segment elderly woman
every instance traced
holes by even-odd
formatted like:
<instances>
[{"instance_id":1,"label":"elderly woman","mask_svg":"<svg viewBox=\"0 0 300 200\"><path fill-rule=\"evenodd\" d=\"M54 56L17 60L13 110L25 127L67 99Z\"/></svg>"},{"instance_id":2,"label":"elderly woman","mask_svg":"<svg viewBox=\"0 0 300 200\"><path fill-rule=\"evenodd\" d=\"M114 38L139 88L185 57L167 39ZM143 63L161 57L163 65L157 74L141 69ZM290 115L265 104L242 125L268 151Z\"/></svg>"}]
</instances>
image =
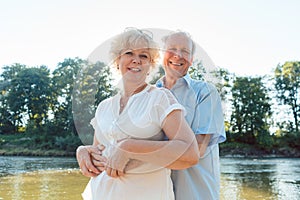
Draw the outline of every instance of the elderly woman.
<instances>
[{"instance_id":1,"label":"elderly woman","mask_svg":"<svg viewBox=\"0 0 300 200\"><path fill-rule=\"evenodd\" d=\"M193 133L185 121L183 113L184 108L178 103L175 98L167 89L161 88L159 89L146 83L146 78L149 73L151 68L155 66L159 56L158 48L153 40L146 32L136 29L127 29L121 34L115 37L112 43L110 52L115 65L122 75L122 90L116 95L103 101L99 104L94 117L91 123L95 130L93 146L102 145L106 147L102 152L104 166L100 174L91 178L83 194L84 199L102 200L125 199L144 199L155 200L174 199L172 183L170 176L170 169L181 169L189 167L197 163L199 157L197 144ZM89 169L84 164L81 154L89 151L90 146L80 146L77 151L78 162L82 169Z\"/></svg>"}]
</instances>

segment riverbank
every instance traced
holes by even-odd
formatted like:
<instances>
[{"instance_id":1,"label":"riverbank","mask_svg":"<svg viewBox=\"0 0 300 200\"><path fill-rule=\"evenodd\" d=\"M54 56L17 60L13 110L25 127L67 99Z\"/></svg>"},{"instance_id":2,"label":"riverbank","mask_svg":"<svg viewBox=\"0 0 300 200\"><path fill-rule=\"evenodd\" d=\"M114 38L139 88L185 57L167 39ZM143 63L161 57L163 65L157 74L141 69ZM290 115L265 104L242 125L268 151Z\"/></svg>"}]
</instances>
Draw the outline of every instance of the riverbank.
<instances>
[{"instance_id":1,"label":"riverbank","mask_svg":"<svg viewBox=\"0 0 300 200\"><path fill-rule=\"evenodd\" d=\"M227 143L220 144L220 157L243 157L264 158L282 158L280 157L287 158L300 158L300 150L298 149L294 149L289 147L285 147L266 149L260 148L254 145L245 144L241 143L231 143L225 142Z\"/></svg>"},{"instance_id":2,"label":"riverbank","mask_svg":"<svg viewBox=\"0 0 300 200\"><path fill-rule=\"evenodd\" d=\"M78 137L73 136L68 138L57 138L54 140L50 136L49 138L37 135L23 134L17 134L13 135L0 135L0 155L5 156L54 156L71 157L75 156L76 149L81 143ZM76 141L74 139L75 137Z\"/></svg>"},{"instance_id":3,"label":"riverbank","mask_svg":"<svg viewBox=\"0 0 300 200\"><path fill-rule=\"evenodd\" d=\"M35 140L31 135L21 134L17 134L15 135L0 135L0 155L5 156L44 156L75 157L76 153L76 149L81 143L80 141L71 145L72 140L67 140L63 143L55 144L48 140L43 141L41 140ZM286 146L282 147L262 148L255 145L251 145L243 143L234 142L230 142L226 141L226 142L220 144L220 157L256 157L254 158L270 157L300 158L300 149L292 148Z\"/></svg>"},{"instance_id":4,"label":"riverbank","mask_svg":"<svg viewBox=\"0 0 300 200\"><path fill-rule=\"evenodd\" d=\"M300 151L296 149L286 148L281 148L268 150L255 147L255 146L245 144L237 143L225 143L220 145L220 157L242 157L265 158L278 158L282 157L289 158L300 158ZM49 150L41 149L32 149L24 147L13 145L2 145L0 148L0 155L5 156L48 156L71 157L75 157L76 153L76 150L72 151L68 151L53 149L47 149Z\"/></svg>"},{"instance_id":5,"label":"riverbank","mask_svg":"<svg viewBox=\"0 0 300 200\"><path fill-rule=\"evenodd\" d=\"M61 150L56 150L52 149L48 150L40 149L33 149L16 147L14 148L0 148L0 155L3 156L43 156L68 157L75 157L75 151L73 152L69 152Z\"/></svg>"}]
</instances>

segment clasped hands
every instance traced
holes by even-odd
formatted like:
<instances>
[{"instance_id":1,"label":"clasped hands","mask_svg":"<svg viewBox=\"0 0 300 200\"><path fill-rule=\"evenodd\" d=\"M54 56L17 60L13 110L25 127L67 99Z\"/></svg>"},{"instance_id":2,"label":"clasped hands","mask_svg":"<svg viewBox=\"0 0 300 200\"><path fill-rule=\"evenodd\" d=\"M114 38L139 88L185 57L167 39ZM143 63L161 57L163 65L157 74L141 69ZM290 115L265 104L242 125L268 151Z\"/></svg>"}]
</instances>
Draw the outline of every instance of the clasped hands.
<instances>
[{"instance_id":1,"label":"clasped hands","mask_svg":"<svg viewBox=\"0 0 300 200\"><path fill-rule=\"evenodd\" d=\"M126 166L130 159L128 152L127 152L120 148L120 142L114 145L110 145L106 147L102 145L94 146L90 145L78 147L76 153L77 160L82 174L88 177L95 177L104 171L111 177L119 177L124 175L124 170ZM104 148L107 153L108 157L103 156L102 153L104 150Z\"/></svg>"}]
</instances>

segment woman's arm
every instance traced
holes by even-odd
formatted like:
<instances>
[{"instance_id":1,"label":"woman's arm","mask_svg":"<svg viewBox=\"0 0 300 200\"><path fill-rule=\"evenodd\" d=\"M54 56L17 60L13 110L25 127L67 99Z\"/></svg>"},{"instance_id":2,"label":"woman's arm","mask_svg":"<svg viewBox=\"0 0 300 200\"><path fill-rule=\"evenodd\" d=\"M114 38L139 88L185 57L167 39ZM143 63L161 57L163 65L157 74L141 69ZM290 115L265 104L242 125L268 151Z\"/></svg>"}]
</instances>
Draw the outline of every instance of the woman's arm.
<instances>
[{"instance_id":1,"label":"woman's arm","mask_svg":"<svg viewBox=\"0 0 300 200\"><path fill-rule=\"evenodd\" d=\"M194 134L186 122L181 110L173 110L165 119L162 128L165 133L169 139L168 141L153 141L145 140L127 139L120 142L117 147L114 151L112 157L135 159L146 162L148 162L172 169L182 169L187 168L197 163L199 158L199 154L198 147ZM115 161L113 168L115 168L123 170L123 166L119 166L118 164L122 165L122 163L116 163Z\"/></svg>"},{"instance_id":2,"label":"woman's arm","mask_svg":"<svg viewBox=\"0 0 300 200\"><path fill-rule=\"evenodd\" d=\"M84 176L90 177L94 177L100 174L102 172L98 168L103 165L103 160L98 156L101 156L102 151L97 146L99 143L97 139L94 134L94 136L93 145L87 145L83 146L83 145L78 147L76 151L76 157L81 171ZM93 161L92 159L93 156Z\"/></svg>"}]
</instances>

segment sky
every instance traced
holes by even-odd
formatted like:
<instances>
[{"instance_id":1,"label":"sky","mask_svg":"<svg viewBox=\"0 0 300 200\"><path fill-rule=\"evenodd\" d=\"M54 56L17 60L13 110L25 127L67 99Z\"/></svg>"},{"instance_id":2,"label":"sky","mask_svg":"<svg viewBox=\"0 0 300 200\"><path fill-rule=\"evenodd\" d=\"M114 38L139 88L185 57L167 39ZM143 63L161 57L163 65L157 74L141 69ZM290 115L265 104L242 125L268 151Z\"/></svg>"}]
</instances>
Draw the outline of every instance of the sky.
<instances>
[{"instance_id":1,"label":"sky","mask_svg":"<svg viewBox=\"0 0 300 200\"><path fill-rule=\"evenodd\" d=\"M287 61L300 61L300 1L296 0L170 0L153 0L149 1L133 0L122 1L117 0L0 0L0 67L17 63L33 66L47 65L51 70L66 58L72 58L79 57L85 59L100 45L117 34L122 32L126 27L151 28L169 30L183 30L189 32L194 40L206 53L216 66L226 69L230 72L241 76L270 74L278 64L283 64Z\"/></svg>"}]
</instances>

